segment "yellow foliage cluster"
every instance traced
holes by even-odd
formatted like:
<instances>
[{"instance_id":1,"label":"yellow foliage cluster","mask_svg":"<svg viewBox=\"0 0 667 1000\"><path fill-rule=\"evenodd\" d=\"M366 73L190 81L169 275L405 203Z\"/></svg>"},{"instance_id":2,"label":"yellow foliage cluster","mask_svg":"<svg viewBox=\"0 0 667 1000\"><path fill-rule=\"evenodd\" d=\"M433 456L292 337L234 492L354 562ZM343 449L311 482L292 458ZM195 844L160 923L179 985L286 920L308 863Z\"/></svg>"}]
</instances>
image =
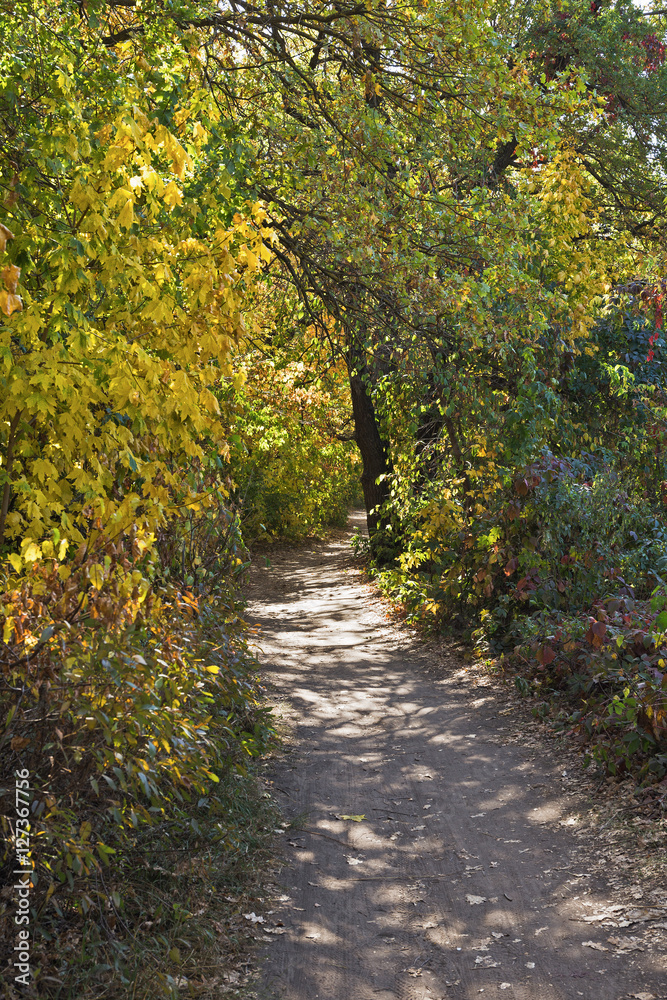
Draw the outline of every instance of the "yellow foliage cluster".
<instances>
[{"instance_id":1,"label":"yellow foliage cluster","mask_svg":"<svg viewBox=\"0 0 667 1000\"><path fill-rule=\"evenodd\" d=\"M206 165L208 128L219 115L204 90L190 89L168 128L150 109L150 89L139 75L117 76L116 91L87 105L73 74L56 65L53 96L44 98L33 129L50 128L34 142L39 170L15 169L17 198L5 200L6 211L0 234L0 267L4 265L0 307L6 318L0 327L0 479L5 481L0 536L21 539L26 563L40 556L40 543L55 527L61 537L80 542L96 518L112 536L133 523L151 534L172 502L172 488L183 486L182 468L201 459L205 440L224 456L227 446L214 386L231 371L230 352L244 334L244 305L247 289L271 254L265 213L258 203L229 205L230 191L222 182L213 192L198 185L196 176ZM123 69L123 51L109 54Z\"/></svg>"},{"instance_id":2,"label":"yellow foliage cluster","mask_svg":"<svg viewBox=\"0 0 667 1000\"><path fill-rule=\"evenodd\" d=\"M590 179L573 151L565 147L534 177L530 185L540 204L539 218L544 230L545 241L544 262L547 273L553 275L558 283L567 320L563 330L563 340L570 344L578 339L586 338L594 320L593 307L609 287L606 273L608 262L600 258L599 240L589 239L594 233L598 220Z\"/></svg>"}]
</instances>

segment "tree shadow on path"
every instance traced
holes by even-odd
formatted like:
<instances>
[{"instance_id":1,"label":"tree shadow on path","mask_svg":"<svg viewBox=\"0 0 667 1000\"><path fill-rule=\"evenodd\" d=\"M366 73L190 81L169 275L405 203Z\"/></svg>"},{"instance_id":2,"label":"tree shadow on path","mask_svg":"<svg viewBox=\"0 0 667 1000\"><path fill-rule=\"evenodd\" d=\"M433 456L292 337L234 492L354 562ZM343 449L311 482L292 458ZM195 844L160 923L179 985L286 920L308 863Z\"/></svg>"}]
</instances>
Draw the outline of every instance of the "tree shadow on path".
<instances>
[{"instance_id":1,"label":"tree shadow on path","mask_svg":"<svg viewBox=\"0 0 667 1000\"><path fill-rule=\"evenodd\" d=\"M589 804L566 786L556 752L536 757L525 745L507 742L505 720L496 716L492 697L473 707L461 671L436 678L425 669L429 652L386 620L368 589L344 568L349 558L349 534L336 540L278 552L270 568L254 572L251 590L251 617L261 628L258 641L265 680L292 707L295 749L277 764L273 778L288 818L306 817L300 829L285 834L283 894L272 906L287 930L268 948L262 979L270 995L291 1000L466 1000L497 995L520 1000L606 1000L667 995L665 952L646 946L645 935L667 925L666 898L620 899L598 872L587 871L586 852L578 827Z\"/></svg>"}]
</instances>

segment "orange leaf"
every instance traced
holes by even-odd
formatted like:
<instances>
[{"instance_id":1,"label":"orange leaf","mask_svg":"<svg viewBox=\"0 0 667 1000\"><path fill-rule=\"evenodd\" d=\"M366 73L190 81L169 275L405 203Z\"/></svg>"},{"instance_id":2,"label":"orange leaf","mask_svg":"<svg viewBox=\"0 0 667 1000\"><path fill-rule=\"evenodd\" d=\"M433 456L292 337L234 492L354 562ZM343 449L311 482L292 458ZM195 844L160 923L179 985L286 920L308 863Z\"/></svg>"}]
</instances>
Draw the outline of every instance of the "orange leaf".
<instances>
[{"instance_id":1,"label":"orange leaf","mask_svg":"<svg viewBox=\"0 0 667 1000\"><path fill-rule=\"evenodd\" d=\"M16 293L21 272L21 269L15 265L7 265L2 272L2 278L6 289L11 293Z\"/></svg>"},{"instance_id":2,"label":"orange leaf","mask_svg":"<svg viewBox=\"0 0 667 1000\"><path fill-rule=\"evenodd\" d=\"M4 252L6 248L7 241L14 238L14 234L5 226L2 224L0 224L0 252Z\"/></svg>"},{"instance_id":3,"label":"orange leaf","mask_svg":"<svg viewBox=\"0 0 667 1000\"><path fill-rule=\"evenodd\" d=\"M588 631L585 637L587 641L597 648L601 646L607 631L607 625L603 622L596 621L591 623Z\"/></svg>"},{"instance_id":4,"label":"orange leaf","mask_svg":"<svg viewBox=\"0 0 667 1000\"><path fill-rule=\"evenodd\" d=\"M6 290L2 290L0 293L0 309L6 316L10 317L14 311L22 311L23 305L21 297Z\"/></svg>"},{"instance_id":5,"label":"orange leaf","mask_svg":"<svg viewBox=\"0 0 667 1000\"><path fill-rule=\"evenodd\" d=\"M509 577L516 569L518 565L518 557L512 557L507 563L504 569L505 575Z\"/></svg>"}]
</instances>

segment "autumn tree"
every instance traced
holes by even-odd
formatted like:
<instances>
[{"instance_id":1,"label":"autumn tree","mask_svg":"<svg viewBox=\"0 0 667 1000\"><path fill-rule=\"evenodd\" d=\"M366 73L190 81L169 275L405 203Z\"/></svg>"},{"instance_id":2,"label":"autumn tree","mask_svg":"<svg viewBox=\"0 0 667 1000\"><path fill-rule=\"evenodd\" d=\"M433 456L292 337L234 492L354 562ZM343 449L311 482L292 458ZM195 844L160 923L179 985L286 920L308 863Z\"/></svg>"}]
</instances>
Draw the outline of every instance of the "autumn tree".
<instances>
[{"instance_id":1,"label":"autumn tree","mask_svg":"<svg viewBox=\"0 0 667 1000\"><path fill-rule=\"evenodd\" d=\"M205 84L198 51L185 31L178 46L158 23L142 34L141 45L111 39L99 13L122 17L113 6L29 3L5 16L0 98L3 145L0 181L4 194L0 247L4 255L1 342L3 369L0 398L3 485L0 538L22 542L22 555L28 562L37 558L45 538L61 552L68 541L81 542L96 521L113 535L131 525L153 533L176 501L187 501L181 467L208 461L202 445L225 454L225 432L213 386L230 371L230 350L244 332L243 291L269 257L264 211L242 196L234 203L214 151L220 115Z\"/></svg>"},{"instance_id":2,"label":"autumn tree","mask_svg":"<svg viewBox=\"0 0 667 1000\"><path fill-rule=\"evenodd\" d=\"M187 181L184 204L165 204L171 225L182 216L197 234L211 220L213 187L264 202L276 241L270 281L298 289L305 319L348 367L356 437L363 459L366 502L373 531L397 460L406 476L416 440L423 442L428 426L438 434L456 476L466 473L473 439L488 431L505 455L505 465L519 464L548 437L557 400L556 371L585 345L604 288L631 276L648 249L657 267L661 167L650 146L660 139L663 75L659 20L629 5L447 5L425 3L235 4L227 8L199 1L166 8L161 3L62 5L62 15L89 39L71 66L132 65L125 86L147 95L153 116L180 144L180 130L190 138L189 161L170 160ZM180 39L182 63L166 72L157 54L166 39ZM133 189L117 209L136 220ZM533 431L517 433L529 412Z\"/></svg>"}]
</instances>

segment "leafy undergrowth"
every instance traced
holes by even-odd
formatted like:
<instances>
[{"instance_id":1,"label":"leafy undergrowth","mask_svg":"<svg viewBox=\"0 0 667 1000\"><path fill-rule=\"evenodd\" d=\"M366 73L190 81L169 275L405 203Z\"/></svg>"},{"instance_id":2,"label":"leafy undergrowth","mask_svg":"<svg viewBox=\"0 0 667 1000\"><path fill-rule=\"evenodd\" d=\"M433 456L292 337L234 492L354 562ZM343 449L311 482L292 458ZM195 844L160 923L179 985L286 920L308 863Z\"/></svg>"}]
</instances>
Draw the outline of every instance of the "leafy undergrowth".
<instances>
[{"instance_id":1,"label":"leafy undergrowth","mask_svg":"<svg viewBox=\"0 0 667 1000\"><path fill-rule=\"evenodd\" d=\"M114 540L102 537L67 562L45 557L16 577L7 577L3 590L0 695L0 821L5 842L0 893L0 962L11 984L17 905L14 871L22 859L30 879L31 986L22 993L41 998L152 998L175 995L192 978L191 995L204 995L220 969L220 935L236 948L238 934L216 930L212 916L223 927L218 896L222 888L233 898L255 868L274 823L272 805L259 795L249 765L268 748L274 732L247 644L248 629L229 580L215 592L197 594L182 584L155 585L155 553L132 533ZM20 803L13 793L17 775L24 789ZM202 948L212 956L203 962Z\"/></svg>"},{"instance_id":2,"label":"leafy undergrowth","mask_svg":"<svg viewBox=\"0 0 667 1000\"><path fill-rule=\"evenodd\" d=\"M248 947L255 941L257 928L243 916L257 908L262 889L260 878L269 861L277 811L268 793L262 790L255 764L242 773L230 771L222 779L215 799L225 814L224 836L218 823L208 821L204 810L193 810L191 818L197 822L199 831L147 831L130 852L89 879L88 891L107 900L103 908L86 912L73 902L42 914L33 949L33 960L39 971L35 992L22 990L20 995L63 1000L156 1000L164 998L237 996L249 974ZM4 996L19 996L9 991Z\"/></svg>"},{"instance_id":3,"label":"leafy undergrowth","mask_svg":"<svg viewBox=\"0 0 667 1000\"><path fill-rule=\"evenodd\" d=\"M665 590L658 588L650 601L637 601L628 596L612 597L594 603L590 614L570 614L546 610L515 623L520 635L514 648L492 661L492 666L514 682L518 693L535 701L533 712L536 716L553 722L574 742L585 749L587 763L594 759L610 776L630 776L644 786L655 786L656 799L664 806L667 796L667 621Z\"/></svg>"}]
</instances>

